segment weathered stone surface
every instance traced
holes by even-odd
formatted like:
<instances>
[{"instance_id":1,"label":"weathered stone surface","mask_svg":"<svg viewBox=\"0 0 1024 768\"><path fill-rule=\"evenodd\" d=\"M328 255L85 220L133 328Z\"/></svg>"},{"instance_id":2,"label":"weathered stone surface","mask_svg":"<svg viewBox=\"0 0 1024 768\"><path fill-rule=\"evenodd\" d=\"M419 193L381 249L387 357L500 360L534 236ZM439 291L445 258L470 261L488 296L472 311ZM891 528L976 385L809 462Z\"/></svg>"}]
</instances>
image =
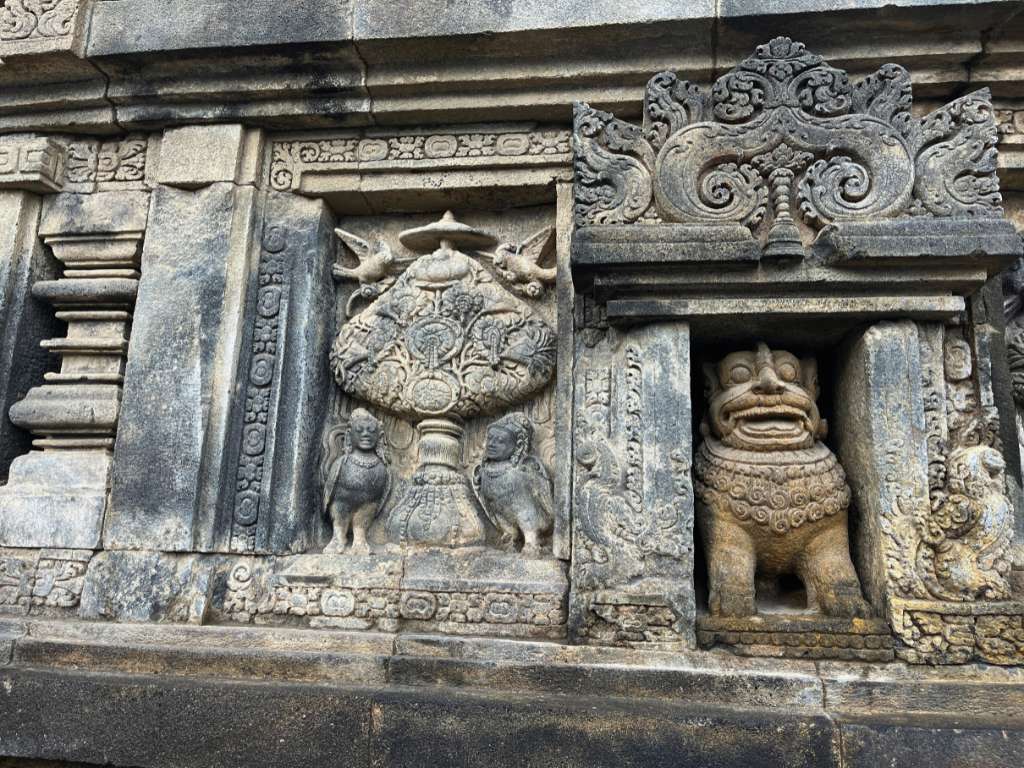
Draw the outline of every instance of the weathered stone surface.
<instances>
[{"instance_id":1,"label":"weathered stone surface","mask_svg":"<svg viewBox=\"0 0 1024 768\"><path fill-rule=\"evenodd\" d=\"M143 251L138 306L134 319L132 349L127 363L120 424L117 437L110 512L105 522L104 545L114 548L157 548L188 551L198 542L197 515L216 506L225 474L225 444L234 377L241 343L242 312L251 271L255 191L220 182L195 193L159 187L153 193L153 207Z\"/></svg>"},{"instance_id":2,"label":"weathered stone surface","mask_svg":"<svg viewBox=\"0 0 1024 768\"><path fill-rule=\"evenodd\" d=\"M889 560L900 556L888 534L887 523L907 496L928 494L928 462L921 382L923 378L916 327L910 322L876 324L865 331L848 352L839 380L835 429L839 456L848 472L853 500L860 512L853 534L858 567L865 593L875 610L885 610L889 594L886 574Z\"/></svg>"},{"instance_id":3,"label":"weathered stone surface","mask_svg":"<svg viewBox=\"0 0 1024 768\"><path fill-rule=\"evenodd\" d=\"M8 484L0 489L0 546L33 547L99 548L111 468L110 453L93 450L68 450L59 452L36 451L20 456L11 464Z\"/></svg>"},{"instance_id":4,"label":"weathered stone surface","mask_svg":"<svg viewBox=\"0 0 1024 768\"><path fill-rule=\"evenodd\" d=\"M9 189L20 189L42 193L60 191L65 180L66 150L63 145L47 137L36 137L30 135L7 137L0 141L0 188Z\"/></svg>"},{"instance_id":5,"label":"weathered stone surface","mask_svg":"<svg viewBox=\"0 0 1024 768\"><path fill-rule=\"evenodd\" d=\"M96 9L89 44L89 55L99 57L144 52L158 52L211 47L218 48L340 41L350 38L350 20L353 0L301 0L283 5L272 0L256 0L247 8L245 23L239 23L238 6L228 0L215 0L199 3L188 0L120 0L120 4L99 3Z\"/></svg>"},{"instance_id":6,"label":"weathered stone surface","mask_svg":"<svg viewBox=\"0 0 1024 768\"><path fill-rule=\"evenodd\" d=\"M331 385L327 360L334 299L330 273L332 216L320 202L271 193L260 240L256 280L246 288L244 311L248 320L233 373L243 393L233 401L223 449L224 486L217 506L200 507L199 546L223 551L293 553L306 551L320 541L324 508L318 473L321 445L309 437L322 428L327 414Z\"/></svg>"},{"instance_id":7,"label":"weathered stone surface","mask_svg":"<svg viewBox=\"0 0 1024 768\"><path fill-rule=\"evenodd\" d=\"M574 534L570 605L570 630L579 641L613 645L672 643L694 646L695 596L693 590L693 510L690 384L690 336L685 323L643 325L619 335L610 332L590 346L585 359L577 363L574 506L573 519Z\"/></svg>"},{"instance_id":8,"label":"weathered stone surface","mask_svg":"<svg viewBox=\"0 0 1024 768\"><path fill-rule=\"evenodd\" d=\"M249 130L237 123L211 126L188 126L165 131L160 146L159 163L154 178L157 183L188 189L197 188L218 182L231 182L239 184L253 184L259 164L258 158L262 148L261 132Z\"/></svg>"},{"instance_id":9,"label":"weathered stone surface","mask_svg":"<svg viewBox=\"0 0 1024 768\"><path fill-rule=\"evenodd\" d=\"M147 621L201 623L207 614L214 584L213 575L217 558L192 555L178 555L154 552L128 551L99 552L90 564L82 592L79 613L83 618L122 621Z\"/></svg>"}]
</instances>

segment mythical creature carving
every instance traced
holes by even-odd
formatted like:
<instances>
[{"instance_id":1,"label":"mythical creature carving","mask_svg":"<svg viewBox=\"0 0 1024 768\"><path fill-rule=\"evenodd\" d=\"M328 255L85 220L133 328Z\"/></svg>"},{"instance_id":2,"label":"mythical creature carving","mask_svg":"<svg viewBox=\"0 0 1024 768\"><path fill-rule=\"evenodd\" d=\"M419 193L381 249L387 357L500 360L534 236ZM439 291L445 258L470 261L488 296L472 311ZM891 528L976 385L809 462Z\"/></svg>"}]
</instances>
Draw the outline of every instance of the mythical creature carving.
<instances>
[{"instance_id":1,"label":"mythical creature carving","mask_svg":"<svg viewBox=\"0 0 1024 768\"><path fill-rule=\"evenodd\" d=\"M486 513L501 536L500 545L513 547L519 538L523 540L522 553L535 557L541 553L542 539L550 535L554 519L554 509L550 477L540 461L532 452L533 429L528 419L520 413L511 413L492 423L488 428L484 459L474 470L474 481Z\"/></svg>"},{"instance_id":2,"label":"mythical creature carving","mask_svg":"<svg viewBox=\"0 0 1024 768\"><path fill-rule=\"evenodd\" d=\"M400 233L400 242L420 254L384 293L342 327L329 356L336 381L343 390L400 417L417 422L420 435L418 465L407 488L388 513L383 525L391 542L410 545L477 546L487 543L489 524L462 468L464 419L496 412L519 404L540 392L549 382L555 367L555 339L553 330L528 305L501 287L487 270L459 249L482 251L497 244L494 237L458 222L449 211L439 222Z\"/></svg>"},{"instance_id":3,"label":"mythical creature carving","mask_svg":"<svg viewBox=\"0 0 1024 768\"><path fill-rule=\"evenodd\" d=\"M821 441L827 430L815 403L818 392L816 365L813 359L800 360L786 351L773 351L761 342L756 350L731 353L716 366L705 365L709 404L701 430L705 437L696 457L695 470L699 525L704 539L709 568L710 610L712 615L741 617L755 614L755 575L798 574L806 588L809 604L829 616L850 617L870 615L849 552L847 518L850 494L844 471L831 451Z\"/></svg>"},{"instance_id":4,"label":"mythical creature carving","mask_svg":"<svg viewBox=\"0 0 1024 768\"><path fill-rule=\"evenodd\" d=\"M990 446L957 447L950 455L947 464L947 492L928 508L915 515L915 522L921 541L917 555L917 569L930 595L939 599L965 601L977 599L1002 600L1011 598L1007 579L1010 569L1009 552L1012 535L1012 508L1005 492L1005 462L1001 454Z\"/></svg>"},{"instance_id":5,"label":"mythical creature carving","mask_svg":"<svg viewBox=\"0 0 1024 768\"><path fill-rule=\"evenodd\" d=\"M787 37L778 37L763 46L705 91L667 71L655 75L646 88L642 129L581 103L576 105L574 138L576 219L579 226L655 221L707 224L741 223L755 230L770 209L770 225L765 237L766 255L803 255L803 247L789 206L792 195L798 199L800 217L813 230L838 221L892 219L907 213L946 217L1000 216L1001 202L995 170L996 124L986 89L968 94L923 118L913 118L910 76L902 67L888 63L867 79L851 85L847 76Z\"/></svg>"},{"instance_id":6,"label":"mythical creature carving","mask_svg":"<svg viewBox=\"0 0 1024 768\"><path fill-rule=\"evenodd\" d=\"M352 532L351 552L365 555L369 550L366 537L367 530L381 508L390 490L391 483L381 423L365 409L357 408L351 414L347 425L330 430L325 438L324 467L325 471L323 504L333 526L333 536L325 548L325 554L345 551L350 528Z\"/></svg>"},{"instance_id":7,"label":"mythical creature carving","mask_svg":"<svg viewBox=\"0 0 1024 768\"><path fill-rule=\"evenodd\" d=\"M335 280L342 281L356 280L359 285L346 302L346 315L350 316L354 315L354 305L357 300L373 300L394 283L395 256L386 242L378 241L372 246L368 241L339 228L335 230L335 234L357 258L359 264L352 269L336 264L332 266L332 273Z\"/></svg>"}]
</instances>

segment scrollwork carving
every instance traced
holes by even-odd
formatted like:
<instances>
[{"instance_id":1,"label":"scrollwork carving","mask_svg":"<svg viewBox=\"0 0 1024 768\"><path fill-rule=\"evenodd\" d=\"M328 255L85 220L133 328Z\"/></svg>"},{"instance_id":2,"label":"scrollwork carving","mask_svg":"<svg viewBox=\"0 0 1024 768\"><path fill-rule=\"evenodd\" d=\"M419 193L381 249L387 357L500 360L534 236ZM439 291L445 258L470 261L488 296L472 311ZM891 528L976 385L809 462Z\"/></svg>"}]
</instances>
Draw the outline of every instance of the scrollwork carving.
<instances>
[{"instance_id":1,"label":"scrollwork carving","mask_svg":"<svg viewBox=\"0 0 1024 768\"><path fill-rule=\"evenodd\" d=\"M652 201L651 172L654 165L654 150L637 127L616 119L609 113L594 109L585 104L577 104L574 113L575 138L576 214L578 224L606 224L635 222L647 211Z\"/></svg>"},{"instance_id":2,"label":"scrollwork carving","mask_svg":"<svg viewBox=\"0 0 1024 768\"><path fill-rule=\"evenodd\" d=\"M704 224L741 223L756 231L764 219L770 197L772 214L765 252L769 255L802 255L806 246L789 212L790 195L798 196L800 215L812 231L833 222L890 220L911 212L950 217L999 215L999 194L995 172L995 127L987 90L966 96L921 120L912 116L911 78L902 67L889 63L853 86L847 76L787 37L772 40L720 78L707 93L667 71L654 76L645 91L642 131L585 105L577 105L575 129L576 218L579 225L642 223L656 221ZM781 147L806 161L788 171L751 164L751 159L770 157Z\"/></svg>"}]
</instances>

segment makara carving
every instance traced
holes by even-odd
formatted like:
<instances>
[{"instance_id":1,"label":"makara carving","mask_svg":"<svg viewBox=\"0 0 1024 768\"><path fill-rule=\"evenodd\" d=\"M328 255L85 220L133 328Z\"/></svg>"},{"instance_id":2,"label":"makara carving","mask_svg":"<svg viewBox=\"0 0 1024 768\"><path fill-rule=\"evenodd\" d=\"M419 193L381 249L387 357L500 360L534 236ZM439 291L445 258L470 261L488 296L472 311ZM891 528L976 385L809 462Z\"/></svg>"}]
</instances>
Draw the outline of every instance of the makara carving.
<instances>
[{"instance_id":1,"label":"makara carving","mask_svg":"<svg viewBox=\"0 0 1024 768\"><path fill-rule=\"evenodd\" d=\"M662 221L705 224L740 223L754 230L765 220L771 223L764 235L766 255L804 255L790 206L795 197L802 222L813 231L833 222L893 218L906 214L945 217L1001 216L1001 199L995 174L998 133L987 89L970 93L922 118L913 117L910 76L902 67L889 63L865 79L852 85L843 71L834 68L793 40L781 36L757 48L754 54L717 80L709 93L667 71L652 77L646 89L643 125L632 125L585 104L577 104L575 115L576 218L578 226Z\"/></svg>"},{"instance_id":2,"label":"makara carving","mask_svg":"<svg viewBox=\"0 0 1024 768\"><path fill-rule=\"evenodd\" d=\"M367 529L373 521L390 490L391 479L387 463L381 423L366 410L358 408L351 413L347 427L339 427L328 432L326 439L327 449L325 453L324 504L333 526L333 537L324 550L327 554L345 551L350 527L352 532L351 552L363 555L369 551L366 538Z\"/></svg>"},{"instance_id":3,"label":"makara carving","mask_svg":"<svg viewBox=\"0 0 1024 768\"><path fill-rule=\"evenodd\" d=\"M384 524L389 542L405 545L479 546L494 538L494 532L461 466L464 419L506 410L537 394L551 380L555 365L555 333L529 306L502 287L487 270L460 249L482 251L498 244L492 236L460 223L449 212L438 222L401 233L400 240L408 249L421 253L392 284L383 244L371 255L365 255L360 268L337 274L341 279L358 279L365 296L380 295L342 327L329 356L336 381L342 390L395 415L418 423L420 461L410 482L387 511ZM368 254L371 248L355 245Z\"/></svg>"},{"instance_id":4,"label":"makara carving","mask_svg":"<svg viewBox=\"0 0 1024 768\"><path fill-rule=\"evenodd\" d=\"M521 538L523 554L530 555L540 554L543 539L550 535L554 520L554 506L551 490L551 481L543 465L532 452L532 425L522 414L512 413L496 421L488 428L485 456L474 472L474 481L485 511L501 537L499 544L510 548Z\"/></svg>"},{"instance_id":5,"label":"makara carving","mask_svg":"<svg viewBox=\"0 0 1024 768\"><path fill-rule=\"evenodd\" d=\"M850 490L838 460L821 441L827 429L815 403L818 392L816 362L812 359L801 360L786 351L771 350L762 342L756 350L731 353L716 366L705 366L709 404L702 428L705 437L695 460L698 520L705 543L709 572L709 606L712 616L746 617L755 613L755 575L797 574L805 585L809 606L817 606L825 615L839 617L869 616L870 609L861 595L860 584L850 558L847 525Z\"/></svg>"}]
</instances>

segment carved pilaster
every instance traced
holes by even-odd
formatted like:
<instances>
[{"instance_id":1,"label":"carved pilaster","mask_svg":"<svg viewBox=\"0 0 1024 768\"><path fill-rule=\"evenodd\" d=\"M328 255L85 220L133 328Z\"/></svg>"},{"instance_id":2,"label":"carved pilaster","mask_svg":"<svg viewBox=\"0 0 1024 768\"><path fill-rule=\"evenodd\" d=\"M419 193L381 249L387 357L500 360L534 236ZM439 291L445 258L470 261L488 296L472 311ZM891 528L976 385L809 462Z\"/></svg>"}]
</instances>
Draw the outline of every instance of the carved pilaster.
<instances>
[{"instance_id":1,"label":"carved pilaster","mask_svg":"<svg viewBox=\"0 0 1024 768\"><path fill-rule=\"evenodd\" d=\"M45 383L32 389L25 398L10 409L11 422L33 434L33 451L12 462L9 484L0 492L0 542L8 546L97 548L106 505L132 311L139 282L139 250L144 230L148 196L140 195L119 196L113 193L85 198L71 194L50 200L44 212L40 234L64 269L60 278L35 283L32 295L54 306L56 318L68 325L65 336L42 341L42 347L62 358L59 371L44 374Z\"/></svg>"}]
</instances>

